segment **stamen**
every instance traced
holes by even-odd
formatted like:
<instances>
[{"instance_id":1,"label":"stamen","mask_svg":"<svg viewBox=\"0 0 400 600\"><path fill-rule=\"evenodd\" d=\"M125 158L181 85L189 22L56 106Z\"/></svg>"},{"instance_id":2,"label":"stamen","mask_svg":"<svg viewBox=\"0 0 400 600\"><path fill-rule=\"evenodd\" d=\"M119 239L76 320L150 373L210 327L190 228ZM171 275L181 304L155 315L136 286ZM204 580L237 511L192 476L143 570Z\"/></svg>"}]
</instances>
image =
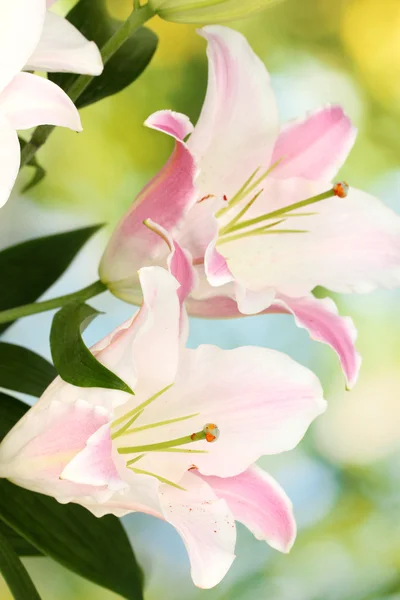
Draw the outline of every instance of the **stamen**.
<instances>
[{"instance_id":1,"label":"stamen","mask_svg":"<svg viewBox=\"0 0 400 600\"><path fill-rule=\"evenodd\" d=\"M197 416L201 413L197 413L185 416L166 420L145 425L125 430L121 433L122 430L115 435L115 437L119 437L122 435L127 435L132 434L146 430L159 427L166 425L171 424L189 419Z\"/></svg>"},{"instance_id":2,"label":"stamen","mask_svg":"<svg viewBox=\"0 0 400 600\"><path fill-rule=\"evenodd\" d=\"M344 181L340 182L338 182L334 185L333 189L335 193L335 195L341 198L343 198L347 197L349 190L349 185Z\"/></svg>"},{"instance_id":3,"label":"stamen","mask_svg":"<svg viewBox=\"0 0 400 600\"><path fill-rule=\"evenodd\" d=\"M170 384L155 394L135 408L112 422L111 426L114 427L119 425L128 420L129 422L124 425L123 428L112 435L112 439L121 435L123 431L126 431L136 419L141 415L138 414L142 412L146 407L170 389L174 384Z\"/></svg>"},{"instance_id":4,"label":"stamen","mask_svg":"<svg viewBox=\"0 0 400 600\"><path fill-rule=\"evenodd\" d=\"M187 436L164 442L139 446L122 447L118 448L118 454L130 454L143 453L155 451L164 451L169 449L199 441L205 440L209 442L217 441L219 434L219 430L216 424L206 424L202 430Z\"/></svg>"},{"instance_id":5,"label":"stamen","mask_svg":"<svg viewBox=\"0 0 400 600\"><path fill-rule=\"evenodd\" d=\"M337 195L335 187L325 192L293 204L260 216L235 224L226 231L224 227L224 234L229 233L256 225L264 221L281 216L286 217L289 212L321 201Z\"/></svg>"},{"instance_id":6,"label":"stamen","mask_svg":"<svg viewBox=\"0 0 400 600\"><path fill-rule=\"evenodd\" d=\"M127 467L135 473L138 474L148 475L153 477L162 483L166 484L181 490L183 491L187 491L186 489L181 486L163 477L151 472L137 468Z\"/></svg>"},{"instance_id":7,"label":"stamen","mask_svg":"<svg viewBox=\"0 0 400 600\"><path fill-rule=\"evenodd\" d=\"M248 231L242 232L222 238L217 241L218 246L226 243L247 237L262 235L290 234L307 233L310 231L306 230L284 229L271 229L272 227L285 221L287 219L282 219L279 221L277 221L268 226L263 227Z\"/></svg>"},{"instance_id":8,"label":"stamen","mask_svg":"<svg viewBox=\"0 0 400 600\"><path fill-rule=\"evenodd\" d=\"M251 199L244 207L226 226L221 229L219 233L220 235L224 235L225 232L229 232L230 228L234 226L244 215L251 207L261 194L264 190L262 188L258 193L254 195Z\"/></svg>"},{"instance_id":9,"label":"stamen","mask_svg":"<svg viewBox=\"0 0 400 600\"><path fill-rule=\"evenodd\" d=\"M219 210L216 214L217 218L221 216L229 210L239 202L247 193L247 188L259 170L260 168L259 166L251 175L248 179L235 195L232 198L229 202L227 206Z\"/></svg>"},{"instance_id":10,"label":"stamen","mask_svg":"<svg viewBox=\"0 0 400 600\"><path fill-rule=\"evenodd\" d=\"M285 157L283 156L268 168L256 181L251 184L252 181L260 169L262 167L258 167L231 200L229 201L228 206L221 209L216 213L216 217L218 218L224 214L229 210L235 206L244 198L249 194L253 192L266 178L281 162Z\"/></svg>"}]
</instances>

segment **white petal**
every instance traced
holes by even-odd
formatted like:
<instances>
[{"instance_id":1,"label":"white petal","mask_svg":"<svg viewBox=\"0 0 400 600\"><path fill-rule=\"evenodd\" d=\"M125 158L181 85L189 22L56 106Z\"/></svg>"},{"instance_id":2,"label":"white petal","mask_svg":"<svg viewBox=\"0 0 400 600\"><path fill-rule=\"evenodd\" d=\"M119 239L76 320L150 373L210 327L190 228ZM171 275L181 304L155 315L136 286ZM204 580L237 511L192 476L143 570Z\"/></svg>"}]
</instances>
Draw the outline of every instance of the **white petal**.
<instances>
[{"instance_id":1,"label":"white petal","mask_svg":"<svg viewBox=\"0 0 400 600\"><path fill-rule=\"evenodd\" d=\"M199 32L208 42L209 73L207 93L201 115L188 144L198 160L201 171L198 182L203 194L215 194L222 197L225 193L229 197L236 193L258 166L267 169L278 132L279 123L275 98L271 87L268 73L263 63L255 54L244 37L239 33L226 27L216 26L207 26Z\"/></svg>"},{"instance_id":2,"label":"white petal","mask_svg":"<svg viewBox=\"0 0 400 600\"><path fill-rule=\"evenodd\" d=\"M0 207L6 203L9 197L18 174L20 163L20 146L16 132L7 119L0 114Z\"/></svg>"},{"instance_id":3,"label":"white petal","mask_svg":"<svg viewBox=\"0 0 400 600\"><path fill-rule=\"evenodd\" d=\"M4 114L15 129L28 129L35 126L45 124L62 126L77 131L82 130L79 114L74 104L62 89L50 81L41 77L27 73L18 73L0 95L0 111Z\"/></svg>"},{"instance_id":4,"label":"white petal","mask_svg":"<svg viewBox=\"0 0 400 600\"><path fill-rule=\"evenodd\" d=\"M230 567L235 557L234 552L236 540L236 530L234 518L226 502L218 498L207 484L191 473L187 473L179 483L184 487L185 491L166 485L160 487L160 500L163 508L164 518L176 528L182 538L190 558L192 579L198 587L207 589L215 586L223 579Z\"/></svg>"},{"instance_id":5,"label":"white petal","mask_svg":"<svg viewBox=\"0 0 400 600\"><path fill-rule=\"evenodd\" d=\"M30 57L25 67L26 70L36 70L50 72L64 72L94 75L99 75L103 69L103 65L99 49L94 42L88 41L67 19L48 11L45 18L43 30L39 43Z\"/></svg>"},{"instance_id":6,"label":"white petal","mask_svg":"<svg viewBox=\"0 0 400 600\"><path fill-rule=\"evenodd\" d=\"M24 66L37 45L41 35L45 17L46 7L45 0L2 0L0 7L0 92Z\"/></svg>"},{"instance_id":7,"label":"white petal","mask_svg":"<svg viewBox=\"0 0 400 600\"><path fill-rule=\"evenodd\" d=\"M243 347L232 350L222 350L218 347L205 345L193 350L182 351L178 375L173 386L145 409L135 423L135 427L143 427L173 419L177 421L155 428L142 429L118 439L119 449L175 440L201 431L207 423L217 424L221 436L213 443L198 441L181 446L184 452L175 452L173 461L170 452L148 452L136 463L139 468L163 477L177 483L184 472L193 466L197 467L203 474L230 477L241 473L263 455L280 453L294 448L300 441L311 423L326 407L320 383L314 374L282 353L257 347ZM129 459L135 458L143 452L139 448L136 453L122 454Z\"/></svg>"}]
</instances>

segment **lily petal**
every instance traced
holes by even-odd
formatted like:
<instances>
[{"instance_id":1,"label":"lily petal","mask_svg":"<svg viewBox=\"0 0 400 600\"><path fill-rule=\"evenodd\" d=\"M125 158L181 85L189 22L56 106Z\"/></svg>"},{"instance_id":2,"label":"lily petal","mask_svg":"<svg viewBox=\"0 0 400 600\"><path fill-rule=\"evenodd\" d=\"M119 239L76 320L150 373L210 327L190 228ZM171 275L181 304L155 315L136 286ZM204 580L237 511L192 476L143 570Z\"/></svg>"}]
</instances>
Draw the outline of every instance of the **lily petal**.
<instances>
[{"instance_id":1,"label":"lily petal","mask_svg":"<svg viewBox=\"0 0 400 600\"><path fill-rule=\"evenodd\" d=\"M335 303L330 298L318 299L310 295L300 298L292 298L281 295L275 298L269 307L260 314L288 313L294 315L297 326L306 329L312 339L327 344L335 351L339 358L346 380L347 388L351 389L356 382L361 364L361 358L355 347L357 333L351 317L343 317L339 315ZM189 298L186 303L187 310L191 316L211 319L234 318L242 317L243 313L239 311L237 303L234 299L225 295L217 295L213 297L202 299Z\"/></svg>"},{"instance_id":2,"label":"lily petal","mask_svg":"<svg viewBox=\"0 0 400 600\"><path fill-rule=\"evenodd\" d=\"M263 286L276 288L277 293L292 297L304 297L318 285L339 293L367 293L379 287L391 289L400 284L400 217L376 198L352 187L345 199L334 197L322 201L314 205L312 214L290 217L290 228L294 233L275 233L280 230L289 227L284 223L276 226L274 235L262 235L250 236L221 245L221 251L226 258L229 268L239 283L251 290L260 290ZM269 210L289 204L300 199L304 199L326 190L326 184L293 178L286 180L273 180L271 188L276 194L272 197L275 202Z\"/></svg>"},{"instance_id":3,"label":"lily petal","mask_svg":"<svg viewBox=\"0 0 400 600\"><path fill-rule=\"evenodd\" d=\"M99 75L103 69L103 64L99 49L94 42L89 41L66 19L48 10L45 17L42 34L38 44L25 66L25 70L36 70L50 72L64 72L95 75Z\"/></svg>"},{"instance_id":4,"label":"lily petal","mask_svg":"<svg viewBox=\"0 0 400 600\"><path fill-rule=\"evenodd\" d=\"M202 194L213 194L221 197L225 195L229 197L237 192L258 167L267 169L278 132L278 116L276 104L268 73L263 63L254 53L245 38L239 33L223 26L208 26L198 31L208 42L209 75L207 92L201 115L193 133L187 144L198 160L201 171L198 182Z\"/></svg>"},{"instance_id":5,"label":"lily petal","mask_svg":"<svg viewBox=\"0 0 400 600\"><path fill-rule=\"evenodd\" d=\"M177 293L182 307L184 302L195 286L197 281L196 274L192 264L192 258L189 252L183 249L180 245L166 230L150 219L147 219L147 226L160 236L166 243L170 251L167 260L167 265L170 273L173 275L180 285Z\"/></svg>"},{"instance_id":6,"label":"lily petal","mask_svg":"<svg viewBox=\"0 0 400 600\"><path fill-rule=\"evenodd\" d=\"M270 308L268 312L287 312L294 316L297 326L306 329L314 340L328 344L338 355L346 379L348 390L355 385L361 364L361 358L355 347L357 332L353 322L350 317L341 317L333 300L329 298L318 299L310 295L303 298L290 298L286 296L278 296Z\"/></svg>"},{"instance_id":7,"label":"lily petal","mask_svg":"<svg viewBox=\"0 0 400 600\"><path fill-rule=\"evenodd\" d=\"M148 267L140 270L139 275L140 284L143 291L143 304L137 314L109 336L92 348L96 358L130 385L135 390L136 398L140 397L142 384L145 389L145 393L151 395L174 381L178 365L180 341L179 335L180 319L180 307L177 293L178 283L166 270L159 267Z\"/></svg>"},{"instance_id":8,"label":"lily petal","mask_svg":"<svg viewBox=\"0 0 400 600\"><path fill-rule=\"evenodd\" d=\"M164 240L143 224L149 218L168 232L177 227L196 200L198 195L194 183L197 168L193 156L179 136L187 134L191 127L186 116L168 111L163 111L152 116L146 123L150 127L166 133L176 139L175 149L167 164L142 191L130 210L123 218L115 230L102 258L99 270L101 280L106 283L115 295L129 302L140 303L140 288L137 276L138 268L152 264L165 264L168 252Z\"/></svg>"},{"instance_id":9,"label":"lily petal","mask_svg":"<svg viewBox=\"0 0 400 600\"><path fill-rule=\"evenodd\" d=\"M204 259L204 263L205 273L208 281L212 286L219 287L233 281L234 279L229 269L225 258L218 252L214 241L207 248Z\"/></svg>"},{"instance_id":10,"label":"lily petal","mask_svg":"<svg viewBox=\"0 0 400 600\"><path fill-rule=\"evenodd\" d=\"M65 479L75 483L91 485L100 487L104 486L113 491L118 491L129 487L129 485L119 477L112 453L112 441L110 431L110 424L107 423L101 427L90 437L86 443L86 447L75 456L66 466L60 475L61 479Z\"/></svg>"},{"instance_id":11,"label":"lily petal","mask_svg":"<svg viewBox=\"0 0 400 600\"><path fill-rule=\"evenodd\" d=\"M213 587L219 583L226 574L235 558L234 552L236 540L236 530L234 518L226 502L217 497L210 486L192 473L186 473L180 483L186 490L181 490L165 485L160 487L160 499L163 510L164 518L175 527L181 536L190 558L192 579L196 586L206 589Z\"/></svg>"},{"instance_id":12,"label":"lily petal","mask_svg":"<svg viewBox=\"0 0 400 600\"><path fill-rule=\"evenodd\" d=\"M86 495L90 486L81 487L60 480L60 475L69 461L84 448L89 437L110 420L110 413L100 405L93 405L86 401L81 399L70 402L52 401L29 411L17 424L6 437L0 447L0 475L8 478L16 483L34 491L54 496Z\"/></svg>"},{"instance_id":13,"label":"lily petal","mask_svg":"<svg viewBox=\"0 0 400 600\"><path fill-rule=\"evenodd\" d=\"M210 486L218 497L226 501L233 514L234 518L244 524L254 535L257 539L266 541L270 546L282 552L288 552L293 545L296 535L296 525L293 513L292 503L280 485L268 474L257 466L253 466L235 477L225 478L210 476L204 476L194 471L199 476Z\"/></svg>"},{"instance_id":14,"label":"lily petal","mask_svg":"<svg viewBox=\"0 0 400 600\"><path fill-rule=\"evenodd\" d=\"M177 417L186 417L169 424L165 434L160 428L159 441L180 438L202 430L206 423L215 423L221 432L218 440L211 445L206 441L197 441L186 446L190 453L176 453L172 462L169 452L147 453L140 461L140 467L175 482L194 464L203 474L231 477L244 471L263 455L278 453L292 449L301 440L310 424L326 407L320 383L314 374L282 353L257 347L243 347L232 350L222 350L218 347L205 345L193 350L182 350L179 369L174 385L154 403L147 407L136 423L141 429L124 442L124 446L152 444L152 429L145 429L149 424Z\"/></svg>"},{"instance_id":15,"label":"lily petal","mask_svg":"<svg viewBox=\"0 0 400 600\"><path fill-rule=\"evenodd\" d=\"M0 12L0 92L18 72L22 70L29 57L33 52L39 41L42 31L46 10L46 5L44 0L7 0L1 3Z\"/></svg>"},{"instance_id":16,"label":"lily petal","mask_svg":"<svg viewBox=\"0 0 400 600\"><path fill-rule=\"evenodd\" d=\"M20 146L16 132L7 119L0 114L0 200L0 207L4 206L10 195L19 171L20 161Z\"/></svg>"},{"instance_id":17,"label":"lily petal","mask_svg":"<svg viewBox=\"0 0 400 600\"><path fill-rule=\"evenodd\" d=\"M43 124L56 125L66 127L76 131L81 131L82 127L79 114L74 104L62 89L50 81L41 77L27 73L18 73L0 95L0 109L15 129L26 129Z\"/></svg>"},{"instance_id":18,"label":"lily petal","mask_svg":"<svg viewBox=\"0 0 400 600\"><path fill-rule=\"evenodd\" d=\"M354 143L357 132L340 106L329 106L310 114L305 120L301 120L290 123L281 131L274 148L271 164L280 163L274 168L271 177L283 179L293 177L301 177L312 180L324 179L329 180L333 178L346 159Z\"/></svg>"}]
</instances>

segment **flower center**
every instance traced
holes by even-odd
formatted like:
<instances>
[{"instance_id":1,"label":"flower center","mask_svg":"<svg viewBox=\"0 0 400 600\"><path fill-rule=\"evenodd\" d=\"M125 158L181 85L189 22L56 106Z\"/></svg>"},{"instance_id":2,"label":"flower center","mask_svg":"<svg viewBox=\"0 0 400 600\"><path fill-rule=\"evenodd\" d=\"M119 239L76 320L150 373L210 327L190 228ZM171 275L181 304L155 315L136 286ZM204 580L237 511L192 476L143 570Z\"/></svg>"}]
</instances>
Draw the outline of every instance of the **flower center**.
<instances>
[{"instance_id":1,"label":"flower center","mask_svg":"<svg viewBox=\"0 0 400 600\"><path fill-rule=\"evenodd\" d=\"M252 194L280 162L279 161L273 165L262 175L256 179L259 169L257 169L234 196L228 201L226 206L221 209L216 213L216 217L220 218L236 207L244 200L250 196L251 197L233 218L219 230L217 245L222 244L246 237L259 235L293 233L307 233L307 230L275 228L291 217L311 216L316 213L303 212L297 213L292 212L334 196L344 198L348 195L349 185L345 182L338 182L330 189L322 193L251 219L244 219L245 215L255 203L265 189L260 189L253 196Z\"/></svg>"},{"instance_id":2,"label":"flower center","mask_svg":"<svg viewBox=\"0 0 400 600\"><path fill-rule=\"evenodd\" d=\"M217 425L213 423L208 423L200 431L166 441L133 445L118 445L117 450L118 454L123 455L137 455L126 461L126 467L136 473L149 475L154 477L163 483L182 489L178 484L164 478L158 474L140 469L132 466L143 458L148 453L159 452L201 454L206 453L206 450L202 450L190 448L180 448L183 446L192 445L199 441L205 441L211 443L215 442L219 436L219 429ZM130 411L113 421L111 438L113 441L124 437L148 430L166 426L193 418L198 417L200 413L191 414L180 417L144 424L146 425L133 426L148 406L169 390L173 384L171 384L155 394Z\"/></svg>"}]
</instances>

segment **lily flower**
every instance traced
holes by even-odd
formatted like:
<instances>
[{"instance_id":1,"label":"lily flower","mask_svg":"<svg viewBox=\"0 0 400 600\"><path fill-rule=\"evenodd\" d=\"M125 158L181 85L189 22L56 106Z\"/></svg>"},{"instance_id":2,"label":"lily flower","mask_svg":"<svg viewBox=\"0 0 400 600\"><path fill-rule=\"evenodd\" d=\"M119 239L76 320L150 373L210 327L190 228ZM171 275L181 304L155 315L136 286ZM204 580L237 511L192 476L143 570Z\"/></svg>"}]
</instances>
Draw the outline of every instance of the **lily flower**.
<instances>
[{"instance_id":1,"label":"lily flower","mask_svg":"<svg viewBox=\"0 0 400 600\"><path fill-rule=\"evenodd\" d=\"M263 455L280 453L295 448L310 424L326 407L319 381L314 374L282 353L257 347L224 350L206 344L194 350L185 349L181 333L181 310L177 281L168 271L159 267L147 267L138 272L143 294L143 305L133 317L92 348L96 358L126 381L134 393L98 388L79 388L57 378L38 401L9 433L0 446L0 475L25 488L55 497L59 501L80 503L99 517L110 513L120 516L137 511L149 514L171 523L181 535L190 557L192 577L196 585L205 588L213 587L223 578L233 562L236 536L235 520L242 522L259 538L282 552L288 552L294 541L296 531L291 502L275 480L253 464Z\"/></svg>"},{"instance_id":2,"label":"lily flower","mask_svg":"<svg viewBox=\"0 0 400 600\"><path fill-rule=\"evenodd\" d=\"M139 303L140 295L136 271L141 264L164 264L169 251L162 235L155 235L158 225L191 257L192 273L186 268L185 277L190 276L190 293L185 303L190 315L209 318L229 318L266 312L292 314L298 326L305 328L312 338L330 345L338 354L349 388L355 383L361 360L355 348L356 330L350 318L340 316L332 299L316 299L311 292L317 285L339 293L367 293L378 287L393 288L400 283L400 217L377 199L344 183L332 183L332 179L346 158L355 140L355 128L339 106L328 106L280 128L276 103L267 70L241 34L221 26L207 26L199 32L208 42L209 77L207 93L199 120L194 128L186 116L172 111L160 111L145 121L147 126L176 138L176 146L169 162L143 190L115 230L101 261L100 276L114 294L127 302Z\"/></svg>"},{"instance_id":3,"label":"lily flower","mask_svg":"<svg viewBox=\"0 0 400 600\"><path fill-rule=\"evenodd\" d=\"M101 56L95 44L86 40L68 21L46 10L46 0L13 0L3 2L3 6L0 10L0 199L0 207L7 201L17 176L20 164L20 148L16 130L22 130L44 124L64 126L77 131L82 130L79 114L73 103L62 89L47 79L28 73L21 72L24 68L28 70L53 71L65 71L98 75L102 70Z\"/></svg>"}]
</instances>

